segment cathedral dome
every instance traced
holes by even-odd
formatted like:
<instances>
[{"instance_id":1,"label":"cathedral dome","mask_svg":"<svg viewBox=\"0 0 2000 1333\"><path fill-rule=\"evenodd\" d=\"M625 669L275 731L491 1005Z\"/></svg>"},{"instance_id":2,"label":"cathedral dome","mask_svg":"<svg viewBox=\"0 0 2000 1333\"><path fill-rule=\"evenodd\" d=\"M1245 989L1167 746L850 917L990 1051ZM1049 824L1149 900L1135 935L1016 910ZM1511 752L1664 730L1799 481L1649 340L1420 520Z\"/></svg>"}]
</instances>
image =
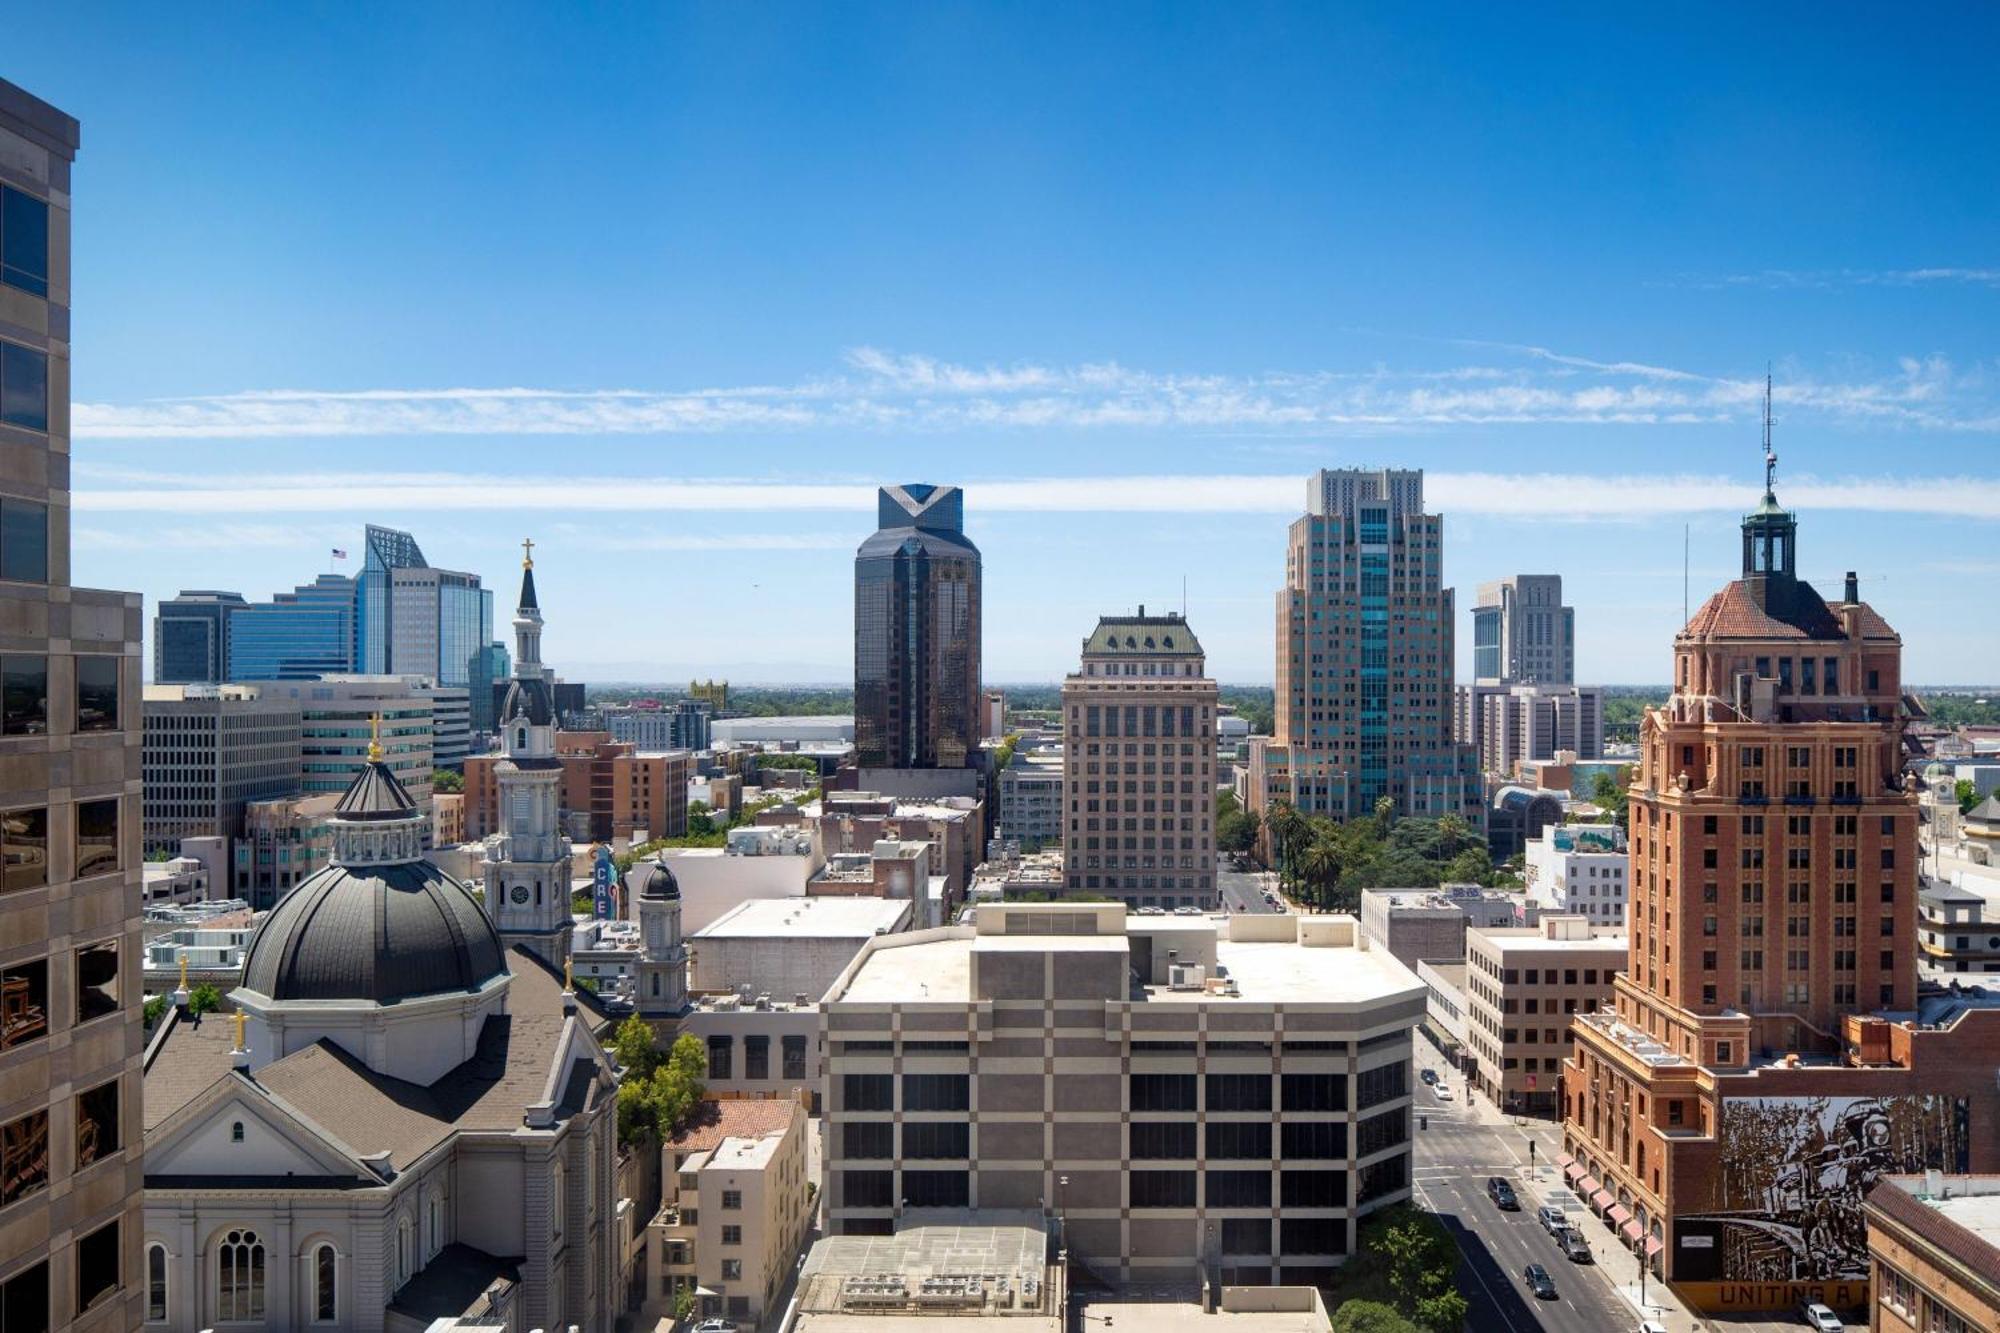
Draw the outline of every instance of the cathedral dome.
<instances>
[{"instance_id":1,"label":"cathedral dome","mask_svg":"<svg viewBox=\"0 0 2000 1333\"><path fill-rule=\"evenodd\" d=\"M641 867L636 867L645 877L638 895L642 899L658 900L677 899L681 896L677 879L663 857Z\"/></svg>"},{"instance_id":2,"label":"cathedral dome","mask_svg":"<svg viewBox=\"0 0 2000 1333\"><path fill-rule=\"evenodd\" d=\"M480 905L465 888L420 855L420 830L425 816L385 764L373 758L335 807L333 862L303 881L268 913L247 947L240 985L271 1000L352 1001L385 1004L426 996L475 991L507 973L501 941Z\"/></svg>"}]
</instances>

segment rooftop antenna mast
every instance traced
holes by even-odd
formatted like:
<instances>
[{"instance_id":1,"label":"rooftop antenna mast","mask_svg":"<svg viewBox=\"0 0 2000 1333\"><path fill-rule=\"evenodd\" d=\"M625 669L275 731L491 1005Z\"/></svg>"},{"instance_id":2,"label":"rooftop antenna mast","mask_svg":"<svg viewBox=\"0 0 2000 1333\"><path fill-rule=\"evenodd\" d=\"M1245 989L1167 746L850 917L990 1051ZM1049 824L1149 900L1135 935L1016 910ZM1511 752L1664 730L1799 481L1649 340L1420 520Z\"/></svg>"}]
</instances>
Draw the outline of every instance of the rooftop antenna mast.
<instances>
[{"instance_id":1,"label":"rooftop antenna mast","mask_svg":"<svg viewBox=\"0 0 2000 1333\"><path fill-rule=\"evenodd\" d=\"M1774 499L1774 482L1777 459L1772 443L1772 377L1770 367L1767 362L1766 396L1764 401L1763 434L1764 458L1766 470L1766 499Z\"/></svg>"}]
</instances>

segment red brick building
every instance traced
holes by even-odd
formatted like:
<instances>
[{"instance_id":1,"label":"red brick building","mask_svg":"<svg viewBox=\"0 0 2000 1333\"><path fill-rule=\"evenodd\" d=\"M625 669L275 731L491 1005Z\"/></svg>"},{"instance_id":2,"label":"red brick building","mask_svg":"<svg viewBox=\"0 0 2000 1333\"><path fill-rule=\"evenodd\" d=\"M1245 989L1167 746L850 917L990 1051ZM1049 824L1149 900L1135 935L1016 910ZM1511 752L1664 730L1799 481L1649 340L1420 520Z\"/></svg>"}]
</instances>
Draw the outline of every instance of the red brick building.
<instances>
[{"instance_id":1,"label":"red brick building","mask_svg":"<svg viewBox=\"0 0 2000 1333\"><path fill-rule=\"evenodd\" d=\"M556 751L563 768L560 802L565 816L581 814L588 822L586 838L602 841L627 838L642 830L648 837L679 836L686 832L687 787L694 768L690 751L640 752L634 743L613 741L607 732L557 732ZM498 796L492 770L500 755L469 756L465 766L465 836L477 840L497 830Z\"/></svg>"},{"instance_id":2,"label":"red brick building","mask_svg":"<svg viewBox=\"0 0 2000 1333\"><path fill-rule=\"evenodd\" d=\"M1868 1267L1861 1193L1883 1173L2000 1168L2000 1010L1986 996L1918 995L1916 954L1917 798L1903 779L1903 728L1917 706L1901 694L1901 639L1857 594L1854 576L1832 604L1796 576L1796 521L1768 490L1743 525L1742 576L1708 599L1674 641L1674 695L1642 720L1640 762L1630 790L1629 958L1608 1013L1579 1016L1562 1076L1567 1175L1582 1194L1699 1310L1786 1308L1810 1298L1844 1309L1865 1303Z\"/></svg>"}]
</instances>

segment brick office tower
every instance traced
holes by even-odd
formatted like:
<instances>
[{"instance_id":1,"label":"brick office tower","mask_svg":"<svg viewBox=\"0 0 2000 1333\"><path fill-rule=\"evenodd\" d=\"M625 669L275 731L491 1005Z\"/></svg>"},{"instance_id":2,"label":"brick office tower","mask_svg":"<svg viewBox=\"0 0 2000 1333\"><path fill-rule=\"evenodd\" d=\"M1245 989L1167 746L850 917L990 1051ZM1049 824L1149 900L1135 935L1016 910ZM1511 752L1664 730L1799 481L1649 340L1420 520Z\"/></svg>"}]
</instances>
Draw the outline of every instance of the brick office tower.
<instances>
[{"instance_id":1,"label":"brick office tower","mask_svg":"<svg viewBox=\"0 0 2000 1333\"><path fill-rule=\"evenodd\" d=\"M1630 806L1629 959L1610 1012L1576 1017L1574 1053L1563 1065L1565 1171L1580 1193L1698 1309L1782 1308L1815 1298L1841 1309L1866 1299L1867 1262L1860 1196L1879 1174L2000 1159L1993 1066L2000 1053L2000 1012L1993 996L1919 995L1914 965L1918 810L1902 776L1904 721L1899 636L1857 596L1854 575L1833 604L1796 576L1796 518L1779 506L1768 480L1761 505L1743 520L1742 576L1711 597L1676 638L1672 698L1645 715Z\"/></svg>"},{"instance_id":2,"label":"brick office tower","mask_svg":"<svg viewBox=\"0 0 2000 1333\"><path fill-rule=\"evenodd\" d=\"M71 165L78 143L77 121L0 80L0 650L5 651L6 703L0 734L0 1031L0 1326L8 1330L124 1330L142 1323L141 1017L141 609L139 595L74 588L70 568Z\"/></svg>"},{"instance_id":3,"label":"brick office tower","mask_svg":"<svg viewBox=\"0 0 2000 1333\"><path fill-rule=\"evenodd\" d=\"M1080 669L1063 684L1065 885L1068 889L1119 898L1130 907L1214 907L1216 848L1214 821L1217 684L1205 675L1203 650L1180 614L1147 616L1142 605L1137 616L1105 616L1083 644Z\"/></svg>"},{"instance_id":4,"label":"brick office tower","mask_svg":"<svg viewBox=\"0 0 2000 1333\"><path fill-rule=\"evenodd\" d=\"M1484 800L1473 749L1453 742L1453 591L1442 584L1443 517L1423 512L1422 471L1322 470L1308 484L1308 511L1288 529L1286 583L1277 596L1275 738L1250 742L1253 802L1287 801L1301 813L1343 820L1372 814L1378 800L1388 796L1398 814L1435 817L1451 812L1482 828Z\"/></svg>"}]
</instances>

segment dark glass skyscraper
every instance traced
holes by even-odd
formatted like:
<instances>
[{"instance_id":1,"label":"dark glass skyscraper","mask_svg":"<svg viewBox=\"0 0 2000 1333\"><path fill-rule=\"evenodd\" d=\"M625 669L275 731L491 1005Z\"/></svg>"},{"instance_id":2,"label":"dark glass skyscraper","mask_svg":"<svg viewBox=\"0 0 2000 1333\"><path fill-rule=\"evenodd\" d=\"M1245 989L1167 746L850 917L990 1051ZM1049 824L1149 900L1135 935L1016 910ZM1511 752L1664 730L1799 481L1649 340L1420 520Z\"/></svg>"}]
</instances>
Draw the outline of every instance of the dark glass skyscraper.
<instances>
[{"instance_id":1,"label":"dark glass skyscraper","mask_svg":"<svg viewBox=\"0 0 2000 1333\"><path fill-rule=\"evenodd\" d=\"M325 674L353 673L357 667L356 580L335 574L321 574L314 582L274 596L270 602L241 606L230 615L228 681L254 681L306 679Z\"/></svg>"},{"instance_id":2,"label":"dark glass skyscraper","mask_svg":"<svg viewBox=\"0 0 2000 1333\"><path fill-rule=\"evenodd\" d=\"M881 488L878 501L878 530L857 550L855 576L855 690L857 763L863 767L960 768L977 752L980 735L978 707L981 678L981 557L963 532L963 493L955 486L908 484Z\"/></svg>"},{"instance_id":3,"label":"dark glass skyscraper","mask_svg":"<svg viewBox=\"0 0 2000 1333\"><path fill-rule=\"evenodd\" d=\"M232 612L246 604L241 594L232 591L188 590L160 603L154 621L154 682L163 684L218 683L226 679L229 666L229 634Z\"/></svg>"}]
</instances>

